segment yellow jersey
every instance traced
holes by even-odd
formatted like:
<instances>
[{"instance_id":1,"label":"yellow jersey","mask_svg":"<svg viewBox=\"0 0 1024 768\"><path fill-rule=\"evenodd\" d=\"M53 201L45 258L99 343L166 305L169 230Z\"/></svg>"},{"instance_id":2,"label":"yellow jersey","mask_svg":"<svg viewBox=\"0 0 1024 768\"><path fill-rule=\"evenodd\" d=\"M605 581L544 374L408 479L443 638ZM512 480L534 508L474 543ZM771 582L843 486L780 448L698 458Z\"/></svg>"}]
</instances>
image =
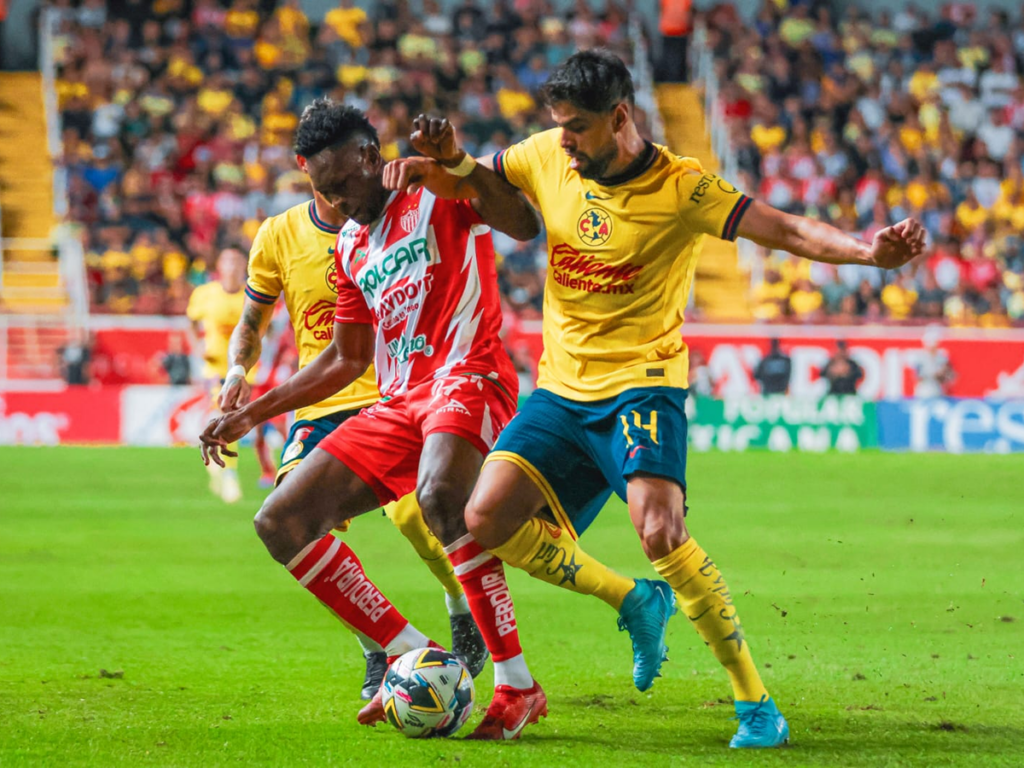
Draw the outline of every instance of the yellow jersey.
<instances>
[{"instance_id":1,"label":"yellow jersey","mask_svg":"<svg viewBox=\"0 0 1024 768\"><path fill-rule=\"evenodd\" d=\"M335 282L335 244L340 227L334 227L319 219L313 200L266 219L258 230L250 250L246 296L257 303L273 305L282 292L295 334L300 368L312 362L332 341L337 289ZM297 410L295 418L309 420L340 411L358 409L375 403L379 398L373 366L347 388L317 404Z\"/></svg>"},{"instance_id":2,"label":"yellow jersey","mask_svg":"<svg viewBox=\"0 0 1024 768\"><path fill-rule=\"evenodd\" d=\"M240 290L234 293L228 293L218 281L211 281L195 288L190 297L186 312L189 319L202 325L204 345L204 364L203 374L206 379L223 379L229 367L228 352L230 337L242 314L245 297L244 291Z\"/></svg>"},{"instance_id":3,"label":"yellow jersey","mask_svg":"<svg viewBox=\"0 0 1024 768\"><path fill-rule=\"evenodd\" d=\"M570 159L560 147L560 128L535 135L495 155L497 172L537 202L546 224L549 254L543 306L543 353L538 370L538 386L575 401L593 401L612 397L637 386L688 386L688 351L681 335L684 312L705 234L733 240L751 199L716 175L705 171L697 160L675 156L663 147L649 143L636 173L599 183L582 177L570 167Z\"/></svg>"}]
</instances>

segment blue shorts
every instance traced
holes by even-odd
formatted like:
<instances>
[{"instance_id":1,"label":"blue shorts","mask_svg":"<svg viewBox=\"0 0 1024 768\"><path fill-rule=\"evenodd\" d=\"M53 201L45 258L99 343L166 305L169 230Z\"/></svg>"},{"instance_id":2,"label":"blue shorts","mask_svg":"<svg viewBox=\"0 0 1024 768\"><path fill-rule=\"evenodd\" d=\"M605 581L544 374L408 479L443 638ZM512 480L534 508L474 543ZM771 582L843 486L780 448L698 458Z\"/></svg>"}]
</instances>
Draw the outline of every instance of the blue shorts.
<instances>
[{"instance_id":1,"label":"blue shorts","mask_svg":"<svg viewBox=\"0 0 1024 768\"><path fill-rule=\"evenodd\" d=\"M685 490L687 423L684 408L688 390L674 387L643 387L629 390L615 397L591 402L572 401L542 389L535 390L501 434L487 461L509 460L526 472L542 491L556 523L576 537L587 529L613 492L625 501L628 478L637 472L673 479Z\"/></svg>"},{"instance_id":2,"label":"blue shorts","mask_svg":"<svg viewBox=\"0 0 1024 768\"><path fill-rule=\"evenodd\" d=\"M283 478L314 450L321 441L345 421L359 413L362 408L335 412L312 420L298 420L293 423L282 449L280 464L274 484L280 484Z\"/></svg>"}]
</instances>

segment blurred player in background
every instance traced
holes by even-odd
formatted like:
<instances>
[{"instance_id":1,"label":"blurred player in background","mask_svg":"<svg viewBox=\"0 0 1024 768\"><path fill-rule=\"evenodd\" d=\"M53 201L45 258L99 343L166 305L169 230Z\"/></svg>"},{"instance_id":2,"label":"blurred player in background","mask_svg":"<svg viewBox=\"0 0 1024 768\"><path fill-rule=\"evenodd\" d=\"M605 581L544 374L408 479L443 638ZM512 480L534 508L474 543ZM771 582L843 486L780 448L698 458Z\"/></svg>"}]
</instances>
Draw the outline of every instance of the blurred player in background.
<instances>
[{"instance_id":1,"label":"blurred player in background","mask_svg":"<svg viewBox=\"0 0 1024 768\"><path fill-rule=\"evenodd\" d=\"M191 323L195 339L194 348L202 347L203 378L211 394L211 409L216 410L215 400L228 371L228 350L230 337L242 314L245 299L246 255L236 247L228 247L219 254L216 264L216 279L195 288L190 297L186 313ZM209 466L211 491L228 503L235 503L243 497L237 473L237 459L232 459L225 468ZM272 472L273 466L264 446L257 444L257 454L264 472L269 465Z\"/></svg>"},{"instance_id":2,"label":"blurred player in background","mask_svg":"<svg viewBox=\"0 0 1024 768\"><path fill-rule=\"evenodd\" d=\"M537 515L549 507L573 539L587 528L613 490L623 499L653 567L673 587L687 617L726 670L732 685L739 726L731 747L775 747L788 740L789 726L761 682L728 587L719 569L686 530L685 501L687 348L679 331L705 234L732 240L739 236L816 261L893 268L904 264L924 250L924 227L910 219L879 231L870 245L819 222L788 215L753 200L691 158L678 157L641 137L633 120L634 92L629 71L620 59L604 51L583 51L553 70L541 92L557 126L496 154L485 169L451 142L430 155L448 168L462 168L481 199L513 204L506 180L538 204L548 231L549 261L544 300L543 352L537 388L495 443L465 512L468 528L479 543L512 565L531 567L533 554L550 542L570 550L571 542L555 541ZM442 175L422 173L429 189L456 197ZM585 566L566 588L580 590L592 574ZM430 162L415 158L402 163L417 167Z\"/></svg>"},{"instance_id":3,"label":"blurred player in background","mask_svg":"<svg viewBox=\"0 0 1024 768\"><path fill-rule=\"evenodd\" d=\"M261 226L250 250L244 309L231 337L228 358L232 365L218 399L222 411L234 411L248 403L252 394L248 374L260 358L264 335L270 327L278 297L283 296L299 355L299 369L307 365L332 343L335 306L338 291L335 279L335 243L345 219L317 193L313 199L267 219ZM388 518L409 541L444 589L452 633L452 650L465 661L474 677L481 672L488 654L460 584L439 542L426 525L413 494L385 507ZM275 484L280 484L334 429L380 399L373 366L346 388L311 406L298 409L282 450ZM354 630L366 657L366 676L360 693L363 699L373 698L387 668L385 649L363 633ZM267 391L279 383L270 372ZM348 530L348 520L339 529Z\"/></svg>"}]
</instances>

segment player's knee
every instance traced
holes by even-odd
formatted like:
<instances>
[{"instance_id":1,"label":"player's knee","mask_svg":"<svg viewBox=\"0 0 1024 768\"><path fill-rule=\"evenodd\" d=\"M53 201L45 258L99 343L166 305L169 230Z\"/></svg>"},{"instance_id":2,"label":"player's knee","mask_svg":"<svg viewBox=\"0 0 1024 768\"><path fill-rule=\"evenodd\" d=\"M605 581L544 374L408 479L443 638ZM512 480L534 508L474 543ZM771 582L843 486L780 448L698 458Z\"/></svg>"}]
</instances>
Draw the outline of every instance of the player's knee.
<instances>
[{"instance_id":1,"label":"player's knee","mask_svg":"<svg viewBox=\"0 0 1024 768\"><path fill-rule=\"evenodd\" d=\"M257 534L270 553L278 562L286 563L305 546L305 542L296 541L292 534L293 528L285 524L283 518L284 510L281 505L275 502L273 493L264 502L254 519L254 526Z\"/></svg>"},{"instance_id":2,"label":"player's knee","mask_svg":"<svg viewBox=\"0 0 1024 768\"><path fill-rule=\"evenodd\" d=\"M467 505L465 512L465 521L468 531L479 545L485 549L493 549L504 543L501 533L493 523L490 507L486 505L486 499L481 499L475 493Z\"/></svg>"},{"instance_id":3,"label":"player's knee","mask_svg":"<svg viewBox=\"0 0 1024 768\"><path fill-rule=\"evenodd\" d=\"M644 550L650 560L656 560L668 555L682 544L687 537L682 511L653 499L641 500L638 518L640 522L636 527Z\"/></svg>"},{"instance_id":4,"label":"player's knee","mask_svg":"<svg viewBox=\"0 0 1024 768\"><path fill-rule=\"evenodd\" d=\"M449 544L466 533L464 514L469 492L457 483L442 477L430 477L421 483L417 491L417 499L427 525L444 544Z\"/></svg>"},{"instance_id":5,"label":"player's knee","mask_svg":"<svg viewBox=\"0 0 1024 768\"><path fill-rule=\"evenodd\" d=\"M660 515L647 520L640 534L643 548L649 559L653 561L667 556L681 545L685 541L683 520L672 514Z\"/></svg>"}]
</instances>

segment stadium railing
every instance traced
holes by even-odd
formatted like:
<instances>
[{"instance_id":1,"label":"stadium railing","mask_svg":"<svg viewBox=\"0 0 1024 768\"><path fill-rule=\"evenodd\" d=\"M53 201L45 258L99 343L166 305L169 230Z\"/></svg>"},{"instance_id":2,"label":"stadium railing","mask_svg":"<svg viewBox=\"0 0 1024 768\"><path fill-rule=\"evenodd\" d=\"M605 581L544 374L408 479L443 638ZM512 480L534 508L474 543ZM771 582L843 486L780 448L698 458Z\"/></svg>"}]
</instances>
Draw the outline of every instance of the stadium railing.
<instances>
[{"instance_id":1,"label":"stadium railing","mask_svg":"<svg viewBox=\"0 0 1024 768\"><path fill-rule=\"evenodd\" d=\"M53 172L54 214L58 221L62 221L68 213L68 185L67 170L62 163L55 160L63 155L61 138L62 130L62 119L58 107L55 83L56 79L56 66L54 54L54 35L61 20L55 9L48 8L43 10L40 23L39 56L39 65L47 127L47 145L51 158L55 159Z\"/></svg>"},{"instance_id":2,"label":"stadium railing","mask_svg":"<svg viewBox=\"0 0 1024 768\"><path fill-rule=\"evenodd\" d=\"M59 388L61 384L56 352L73 330L88 327L89 313L87 281L82 243L67 222L68 200L67 171L62 162L61 117L57 103L55 82L54 35L61 20L53 9L44 9L40 17L39 34L39 66L43 101L47 127L47 149L54 161L53 180L54 219L59 223L48 238L5 238L0 231L0 285L2 285L4 263L3 254L10 250L56 252L61 286L68 301L61 311L52 314L0 313L0 389L34 390L39 391Z\"/></svg>"},{"instance_id":3,"label":"stadium railing","mask_svg":"<svg viewBox=\"0 0 1024 768\"><path fill-rule=\"evenodd\" d=\"M635 101L647 115L652 137L657 144L665 144L666 140L663 121L659 110L654 88L654 82L643 22L635 16L630 18L628 27L632 56L632 74L636 88Z\"/></svg>"},{"instance_id":4,"label":"stadium railing","mask_svg":"<svg viewBox=\"0 0 1024 768\"><path fill-rule=\"evenodd\" d=\"M700 23L695 28L690 49L692 81L696 87L704 87L706 131L711 140L712 148L719 162L722 177L734 181L738 174L738 161L730 141L728 125L723 112L719 79L715 71L713 52L708 43L708 31L706 25ZM752 242L738 238L737 243L739 265L750 275L752 285L761 282L763 278L763 260L757 258L756 247Z\"/></svg>"}]
</instances>

